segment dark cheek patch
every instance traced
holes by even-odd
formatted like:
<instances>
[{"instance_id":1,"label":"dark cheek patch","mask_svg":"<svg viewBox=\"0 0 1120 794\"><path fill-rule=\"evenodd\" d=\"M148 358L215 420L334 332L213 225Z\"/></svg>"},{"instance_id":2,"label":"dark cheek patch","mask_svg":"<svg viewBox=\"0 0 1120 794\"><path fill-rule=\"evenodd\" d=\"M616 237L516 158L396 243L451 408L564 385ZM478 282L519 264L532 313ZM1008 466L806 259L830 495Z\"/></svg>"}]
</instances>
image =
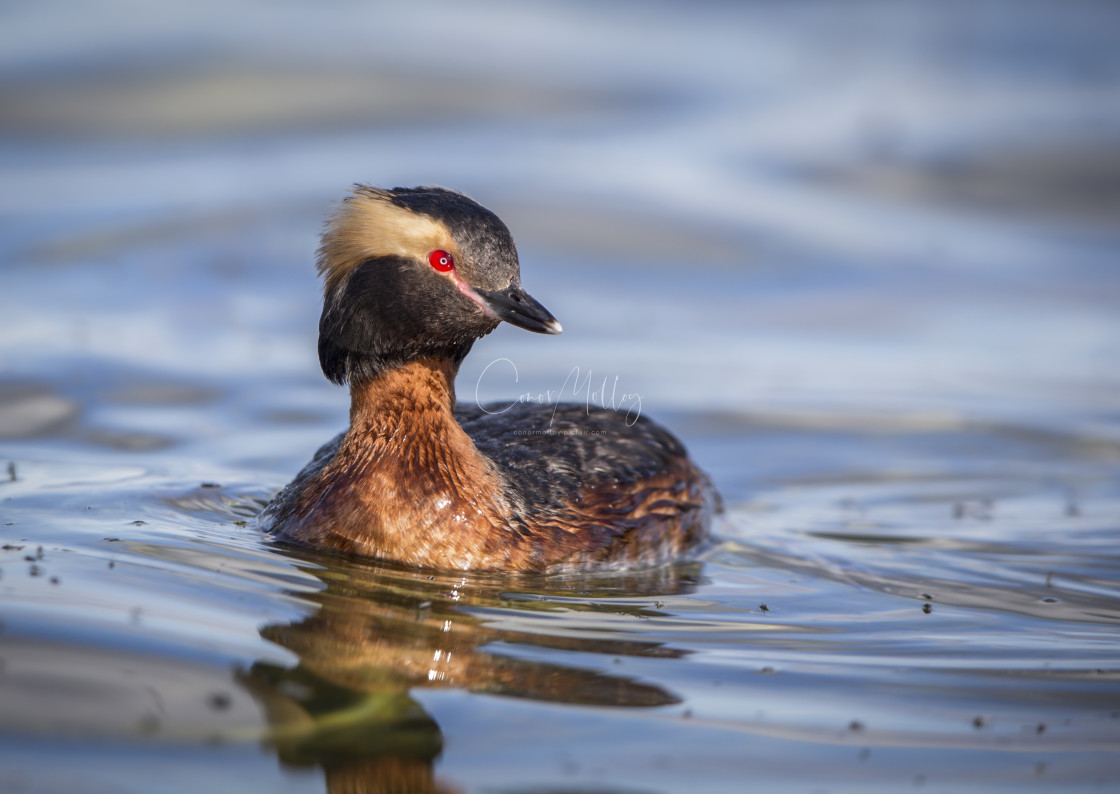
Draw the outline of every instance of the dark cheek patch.
<instances>
[{"instance_id":1,"label":"dark cheek patch","mask_svg":"<svg viewBox=\"0 0 1120 794\"><path fill-rule=\"evenodd\" d=\"M498 321L483 315L454 282L456 272L438 273L425 266L400 257L385 257L364 262L342 283L326 296L320 322L319 350L320 364L328 379L338 384L371 378L388 367L397 366L417 357L442 352L452 355L461 348L493 330Z\"/></svg>"}]
</instances>

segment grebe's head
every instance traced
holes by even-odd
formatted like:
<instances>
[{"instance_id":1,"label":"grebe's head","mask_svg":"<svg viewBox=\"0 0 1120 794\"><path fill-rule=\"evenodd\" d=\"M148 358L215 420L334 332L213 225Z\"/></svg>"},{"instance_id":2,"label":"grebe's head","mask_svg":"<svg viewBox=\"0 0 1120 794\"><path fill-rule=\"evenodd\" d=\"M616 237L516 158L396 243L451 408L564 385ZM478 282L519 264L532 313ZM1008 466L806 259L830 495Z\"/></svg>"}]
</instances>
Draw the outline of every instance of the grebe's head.
<instances>
[{"instance_id":1,"label":"grebe's head","mask_svg":"<svg viewBox=\"0 0 1120 794\"><path fill-rule=\"evenodd\" d=\"M324 306L320 322L319 355L324 374L335 383L360 381L408 361L427 356L449 357L459 362L476 339L489 333L503 320L536 333L560 333L562 327L549 312L522 289L516 249L508 229L496 215L463 194L438 187L382 189L359 185L343 200L326 226L318 256L318 270L324 281Z\"/></svg>"}]
</instances>

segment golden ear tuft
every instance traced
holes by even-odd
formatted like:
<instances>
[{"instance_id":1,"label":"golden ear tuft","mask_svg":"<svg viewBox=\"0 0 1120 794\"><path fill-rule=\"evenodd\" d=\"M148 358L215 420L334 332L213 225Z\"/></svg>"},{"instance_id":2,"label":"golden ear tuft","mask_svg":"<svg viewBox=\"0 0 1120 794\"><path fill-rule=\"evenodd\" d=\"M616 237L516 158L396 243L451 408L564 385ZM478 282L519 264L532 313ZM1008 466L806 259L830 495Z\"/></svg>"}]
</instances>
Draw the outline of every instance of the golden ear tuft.
<instances>
[{"instance_id":1,"label":"golden ear tuft","mask_svg":"<svg viewBox=\"0 0 1120 794\"><path fill-rule=\"evenodd\" d=\"M433 218L413 212L394 203L390 191L357 184L351 194L343 199L327 222L317 257L317 271L324 279L324 292L329 292L363 262L374 258L391 256L417 259L426 262L430 251L438 249L458 254L458 248L446 226Z\"/></svg>"}]
</instances>

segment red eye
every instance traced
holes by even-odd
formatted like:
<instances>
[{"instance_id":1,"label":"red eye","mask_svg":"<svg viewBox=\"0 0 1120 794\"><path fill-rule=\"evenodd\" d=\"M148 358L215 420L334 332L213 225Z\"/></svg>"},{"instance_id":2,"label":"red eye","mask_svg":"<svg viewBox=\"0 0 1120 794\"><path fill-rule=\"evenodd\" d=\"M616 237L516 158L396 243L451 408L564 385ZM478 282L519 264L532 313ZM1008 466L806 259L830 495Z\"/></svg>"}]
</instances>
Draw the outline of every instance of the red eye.
<instances>
[{"instance_id":1,"label":"red eye","mask_svg":"<svg viewBox=\"0 0 1120 794\"><path fill-rule=\"evenodd\" d=\"M454 260L451 254L442 250L434 250L429 255L429 264L436 270L442 272L447 272L454 269Z\"/></svg>"}]
</instances>

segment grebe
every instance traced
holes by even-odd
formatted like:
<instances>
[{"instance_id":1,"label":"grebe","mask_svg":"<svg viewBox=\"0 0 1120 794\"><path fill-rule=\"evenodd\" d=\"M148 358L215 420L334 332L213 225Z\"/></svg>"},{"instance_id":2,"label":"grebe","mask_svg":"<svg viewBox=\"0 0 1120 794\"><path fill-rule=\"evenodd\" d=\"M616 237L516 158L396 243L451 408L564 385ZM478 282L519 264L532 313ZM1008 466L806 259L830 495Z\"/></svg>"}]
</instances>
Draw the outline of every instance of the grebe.
<instances>
[{"instance_id":1,"label":"grebe","mask_svg":"<svg viewBox=\"0 0 1120 794\"><path fill-rule=\"evenodd\" d=\"M586 405L521 403L488 412L485 407L456 405L453 379L475 340L493 331L501 320L537 333L558 334L562 327L548 311L521 288L518 257L509 230L497 216L463 194L437 187L381 189L357 184L326 225L316 264L325 284L318 348L323 373L334 383L350 385L350 428L317 451L312 461L265 508L260 523L280 539L428 568L533 571L656 564L703 541L719 496L674 436L652 421Z\"/></svg>"}]
</instances>

